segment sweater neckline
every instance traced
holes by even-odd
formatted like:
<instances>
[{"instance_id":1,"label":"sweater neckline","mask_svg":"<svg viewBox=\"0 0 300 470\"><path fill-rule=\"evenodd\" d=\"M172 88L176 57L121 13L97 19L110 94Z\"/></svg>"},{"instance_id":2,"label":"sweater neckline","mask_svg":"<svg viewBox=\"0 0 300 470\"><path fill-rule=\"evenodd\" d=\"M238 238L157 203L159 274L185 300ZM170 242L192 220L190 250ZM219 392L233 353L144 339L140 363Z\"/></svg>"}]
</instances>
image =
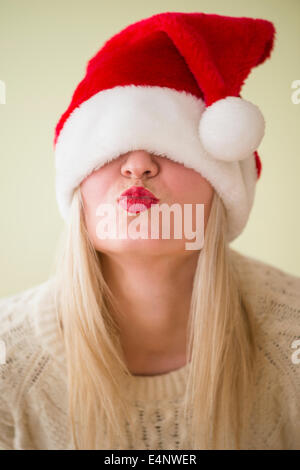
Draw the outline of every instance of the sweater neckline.
<instances>
[{"instance_id":1,"label":"sweater neckline","mask_svg":"<svg viewBox=\"0 0 300 470\"><path fill-rule=\"evenodd\" d=\"M185 392L187 375L190 369L191 363L188 361L185 365L179 368L162 374L152 375L130 375L126 380L126 394L130 400L146 401L170 399L175 399L182 396Z\"/></svg>"}]
</instances>

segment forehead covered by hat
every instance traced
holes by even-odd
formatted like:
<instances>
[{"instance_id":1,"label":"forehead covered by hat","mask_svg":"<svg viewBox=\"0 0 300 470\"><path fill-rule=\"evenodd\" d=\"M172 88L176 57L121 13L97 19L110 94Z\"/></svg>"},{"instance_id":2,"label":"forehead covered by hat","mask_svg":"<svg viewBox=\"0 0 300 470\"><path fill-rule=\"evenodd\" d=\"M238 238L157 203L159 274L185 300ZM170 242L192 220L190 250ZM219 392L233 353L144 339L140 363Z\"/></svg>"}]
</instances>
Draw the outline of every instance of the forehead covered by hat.
<instances>
[{"instance_id":1,"label":"forehead covered by hat","mask_svg":"<svg viewBox=\"0 0 300 470\"><path fill-rule=\"evenodd\" d=\"M265 122L259 107L241 98L241 88L251 70L269 58L274 45L275 33L274 25L268 20L243 17L232 17L213 14L195 13L165 12L146 18L128 26L108 40L87 64L85 76L74 92L70 104L56 125L54 141L56 172L56 196L62 218L67 219L74 190L86 176L106 163L131 150L144 149L155 154L164 154L169 158L197 171L210 182L223 201L227 211L228 223L228 241L235 239L245 227L253 204L256 184L261 172L261 162L257 150L265 131Z\"/></svg>"}]
</instances>

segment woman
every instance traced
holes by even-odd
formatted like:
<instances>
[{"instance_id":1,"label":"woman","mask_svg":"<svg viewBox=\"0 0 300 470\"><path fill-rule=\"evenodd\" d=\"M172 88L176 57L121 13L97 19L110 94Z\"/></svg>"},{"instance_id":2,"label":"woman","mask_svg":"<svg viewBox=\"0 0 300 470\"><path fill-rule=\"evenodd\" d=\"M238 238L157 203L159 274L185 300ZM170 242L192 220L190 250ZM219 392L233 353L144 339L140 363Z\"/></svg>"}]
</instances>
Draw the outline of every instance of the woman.
<instances>
[{"instance_id":1,"label":"woman","mask_svg":"<svg viewBox=\"0 0 300 470\"><path fill-rule=\"evenodd\" d=\"M252 206L256 183L261 171L261 161L256 151L264 132L264 120L258 108L240 97L242 83L251 69L270 57L275 33L273 24L265 20L193 13L162 13L133 24L111 38L89 62L85 76L76 89L69 106L56 126L55 139L57 201L62 216L67 222L56 261L56 275L44 283L10 298L1 299L1 337L6 344L7 360L1 367L0 424L0 449L300 449L300 383L297 347L299 338L300 279L231 249L228 244L244 230ZM174 204L176 209L166 223L170 229L170 237L150 237L147 228L163 228L153 216L156 208L162 208L164 216ZM203 244L192 246L187 231L175 238L176 229L182 227L180 215L203 236ZM145 236L138 238L138 225Z\"/></svg>"}]
</instances>

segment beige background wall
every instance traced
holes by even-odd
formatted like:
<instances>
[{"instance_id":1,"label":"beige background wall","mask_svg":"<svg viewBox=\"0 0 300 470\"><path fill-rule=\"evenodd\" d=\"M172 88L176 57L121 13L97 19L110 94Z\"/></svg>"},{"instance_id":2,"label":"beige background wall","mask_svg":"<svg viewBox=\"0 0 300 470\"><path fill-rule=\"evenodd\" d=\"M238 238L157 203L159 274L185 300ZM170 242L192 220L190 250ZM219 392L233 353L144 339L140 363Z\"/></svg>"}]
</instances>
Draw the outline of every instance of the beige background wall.
<instances>
[{"instance_id":1,"label":"beige background wall","mask_svg":"<svg viewBox=\"0 0 300 470\"><path fill-rule=\"evenodd\" d=\"M83 77L87 60L94 55L106 39L133 22L163 11L205 12L236 16L248 16L272 20L277 30L277 42L271 59L251 73L242 91L243 97L259 105L266 119L266 134L259 150L263 165L262 175L258 182L254 206L245 231L231 245L240 251L300 276L300 223L299 219L300 181L300 104L292 104L292 82L300 79L300 0L222 0L120 1L12 0L0 0L0 79L6 83L6 104L0 104L0 211L1 215L0 250L0 296L6 296L37 284L47 279L52 268L55 247L63 224L57 208L54 189L54 166L52 142L55 124L68 105L75 87Z\"/></svg>"}]
</instances>

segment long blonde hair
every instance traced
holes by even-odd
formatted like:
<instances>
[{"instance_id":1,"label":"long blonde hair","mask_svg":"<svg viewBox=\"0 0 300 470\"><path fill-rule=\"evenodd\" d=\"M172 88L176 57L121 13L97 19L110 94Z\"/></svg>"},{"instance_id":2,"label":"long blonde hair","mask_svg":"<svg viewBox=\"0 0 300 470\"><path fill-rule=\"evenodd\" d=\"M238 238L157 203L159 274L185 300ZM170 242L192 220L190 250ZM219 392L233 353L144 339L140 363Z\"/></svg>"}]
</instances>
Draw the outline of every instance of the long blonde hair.
<instances>
[{"instance_id":1,"label":"long blonde hair","mask_svg":"<svg viewBox=\"0 0 300 470\"><path fill-rule=\"evenodd\" d=\"M195 273L189 318L189 332L186 358L191 358L190 367L183 404L186 423L191 420L188 426L190 449L240 449L242 434L246 430L254 395L256 364L255 322L251 307L243 298L239 284L239 279L226 238L227 225L226 212L220 197L215 192L205 234L204 245L200 252ZM132 420L131 404L127 402L123 379L130 376L122 350L118 326L111 312L117 309L117 304L103 276L101 266L101 254L94 249L85 226L80 186L74 192L69 220L62 234L56 257L56 306L60 329L65 344L68 376L69 420L74 449L115 449L113 442L122 442L122 422Z\"/></svg>"}]
</instances>

